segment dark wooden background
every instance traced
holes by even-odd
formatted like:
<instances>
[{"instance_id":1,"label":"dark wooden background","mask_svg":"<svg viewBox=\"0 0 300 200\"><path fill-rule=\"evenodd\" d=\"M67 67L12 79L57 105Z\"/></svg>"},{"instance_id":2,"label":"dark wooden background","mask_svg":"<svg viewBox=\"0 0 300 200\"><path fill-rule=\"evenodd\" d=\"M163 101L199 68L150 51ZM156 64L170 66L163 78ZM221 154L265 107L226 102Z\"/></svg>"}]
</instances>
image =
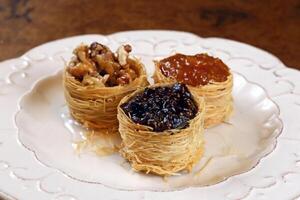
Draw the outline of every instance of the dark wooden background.
<instances>
[{"instance_id":1,"label":"dark wooden background","mask_svg":"<svg viewBox=\"0 0 300 200\"><path fill-rule=\"evenodd\" d=\"M276 55L288 66L300 69L300 0L181 0L172 0L166 1L160 0L0 0L0 61L21 55L34 46L56 39L80 34L95 33L107 34L119 31L138 29L173 29L192 32L204 37L222 37L240 41L251 44L266 50Z\"/></svg>"}]
</instances>

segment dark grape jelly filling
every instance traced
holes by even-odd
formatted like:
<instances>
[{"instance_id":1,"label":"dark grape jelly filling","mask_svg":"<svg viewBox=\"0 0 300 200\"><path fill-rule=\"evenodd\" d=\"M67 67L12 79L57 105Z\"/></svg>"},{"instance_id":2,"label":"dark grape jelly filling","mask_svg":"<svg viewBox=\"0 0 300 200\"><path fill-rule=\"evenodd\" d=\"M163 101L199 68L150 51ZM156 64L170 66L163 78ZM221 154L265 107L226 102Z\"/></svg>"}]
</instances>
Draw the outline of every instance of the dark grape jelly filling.
<instances>
[{"instance_id":1,"label":"dark grape jelly filling","mask_svg":"<svg viewBox=\"0 0 300 200\"><path fill-rule=\"evenodd\" d=\"M166 130L187 128L189 120L193 119L198 111L197 105L196 104L187 88L184 84L177 83L171 86L163 87L147 88L142 92L138 94L127 102L121 105L121 108L125 111L126 115L130 117L132 121L139 124L148 126L152 127L154 132L160 132Z\"/></svg>"}]
</instances>

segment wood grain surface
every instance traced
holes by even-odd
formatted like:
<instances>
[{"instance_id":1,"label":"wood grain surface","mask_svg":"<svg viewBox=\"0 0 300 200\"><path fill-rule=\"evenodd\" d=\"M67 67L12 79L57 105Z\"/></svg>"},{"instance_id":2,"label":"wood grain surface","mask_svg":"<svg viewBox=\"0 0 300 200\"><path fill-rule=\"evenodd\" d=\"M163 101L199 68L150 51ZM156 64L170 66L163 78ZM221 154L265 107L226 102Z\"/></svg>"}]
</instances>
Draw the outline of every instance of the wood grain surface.
<instances>
[{"instance_id":1,"label":"wood grain surface","mask_svg":"<svg viewBox=\"0 0 300 200\"><path fill-rule=\"evenodd\" d=\"M288 66L300 69L300 0L210 0L172 0L168 1L156 0L63 0L0 0L0 61L10 58L19 56L33 47L51 40L82 34L94 33L107 34L120 31L139 29L172 29L191 32L204 37L223 37L247 43L266 50L276 55Z\"/></svg>"}]
</instances>

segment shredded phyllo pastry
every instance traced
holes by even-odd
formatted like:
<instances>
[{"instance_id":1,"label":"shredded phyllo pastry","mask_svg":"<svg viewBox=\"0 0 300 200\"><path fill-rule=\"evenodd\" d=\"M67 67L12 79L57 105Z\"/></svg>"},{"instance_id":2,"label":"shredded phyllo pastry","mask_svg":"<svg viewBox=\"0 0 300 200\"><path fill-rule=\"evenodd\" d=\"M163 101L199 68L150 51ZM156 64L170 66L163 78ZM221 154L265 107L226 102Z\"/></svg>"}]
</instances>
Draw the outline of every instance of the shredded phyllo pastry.
<instances>
[{"instance_id":1,"label":"shredded phyllo pastry","mask_svg":"<svg viewBox=\"0 0 300 200\"><path fill-rule=\"evenodd\" d=\"M86 152L90 151L95 153L100 156L105 156L113 154L118 152L120 148L121 141L120 137L118 133L111 133L111 131L107 130L107 132L101 131L97 131L90 130L92 131L86 131L84 134L84 140L78 141L73 143L73 146L78 154L83 153L81 152Z\"/></svg>"},{"instance_id":2,"label":"shredded phyllo pastry","mask_svg":"<svg viewBox=\"0 0 300 200\"><path fill-rule=\"evenodd\" d=\"M118 127L117 112L117 107L120 101L123 97L141 87L148 85L148 84L144 67L138 59L129 55L132 49L130 45L121 45L115 53L114 53L105 45L95 42L88 46L82 44L73 51L74 56L66 67L63 77L66 101L73 119L74 118L84 126L93 130L102 131L102 129L110 129L102 132L116 132Z\"/></svg>"},{"instance_id":3,"label":"shredded phyllo pastry","mask_svg":"<svg viewBox=\"0 0 300 200\"><path fill-rule=\"evenodd\" d=\"M163 176L176 175L183 170L191 171L193 167L203 154L203 128L205 107L203 99L199 98L195 99L193 92L188 91L188 89L178 84L173 85L169 84L157 84L144 89L140 89L122 99L118 107L119 130L122 140L120 152L122 156L128 160L134 170L147 173L151 173ZM166 111L161 111L163 113L155 115L156 110L149 114L147 107L151 106L151 101L156 108L165 107ZM137 124L137 119L134 119L135 114L145 116L145 120L141 119ZM160 120L160 115L168 118L164 121L166 124L159 124ZM137 103L142 105L144 99L144 109L138 109ZM167 103L174 103L175 107L168 107ZM163 94L156 94L157 91ZM167 111L169 109L175 109L171 111ZM170 118L168 113L171 113ZM147 99L150 99L149 103Z\"/></svg>"},{"instance_id":4,"label":"shredded phyllo pastry","mask_svg":"<svg viewBox=\"0 0 300 200\"><path fill-rule=\"evenodd\" d=\"M170 83L179 82L187 84L190 90L195 93L196 97L200 98L204 97L206 106L206 110L204 124L205 128L208 128L226 121L231 115L233 108L232 92L233 82L233 77L229 69L220 59L212 57L206 54L198 54L191 56L180 54L176 54L174 55L156 62L155 63L155 72L153 77L156 83Z\"/></svg>"}]
</instances>

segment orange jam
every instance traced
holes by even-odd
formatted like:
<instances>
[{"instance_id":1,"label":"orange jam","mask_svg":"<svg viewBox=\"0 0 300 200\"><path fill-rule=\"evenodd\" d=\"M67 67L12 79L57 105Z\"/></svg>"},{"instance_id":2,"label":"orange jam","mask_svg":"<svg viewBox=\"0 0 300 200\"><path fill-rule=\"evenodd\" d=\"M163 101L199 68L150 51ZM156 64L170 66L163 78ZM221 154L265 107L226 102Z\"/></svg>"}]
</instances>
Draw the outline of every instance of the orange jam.
<instances>
[{"instance_id":1,"label":"orange jam","mask_svg":"<svg viewBox=\"0 0 300 200\"><path fill-rule=\"evenodd\" d=\"M222 82L226 81L229 74L229 69L220 59L210 56L206 54L197 54L192 56L190 55L177 54L161 60L158 64L161 71L163 75L167 77L171 77L175 79L179 82L187 84L193 86L206 85L211 82Z\"/></svg>"}]
</instances>

